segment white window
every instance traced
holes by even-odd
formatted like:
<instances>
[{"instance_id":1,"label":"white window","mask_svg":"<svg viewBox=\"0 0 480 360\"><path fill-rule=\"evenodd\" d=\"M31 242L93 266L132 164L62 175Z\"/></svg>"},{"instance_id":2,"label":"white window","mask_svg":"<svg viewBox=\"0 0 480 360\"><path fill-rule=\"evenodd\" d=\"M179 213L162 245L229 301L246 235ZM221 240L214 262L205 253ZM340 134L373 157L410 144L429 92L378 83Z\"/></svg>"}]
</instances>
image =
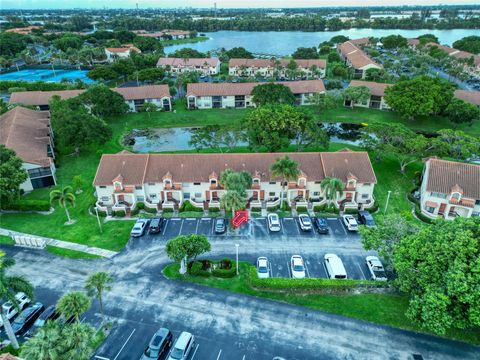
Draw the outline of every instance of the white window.
<instances>
[{"instance_id":1,"label":"white window","mask_svg":"<svg viewBox=\"0 0 480 360\"><path fill-rule=\"evenodd\" d=\"M273 197L277 194L275 192L269 192L269 196Z\"/></svg>"},{"instance_id":2,"label":"white window","mask_svg":"<svg viewBox=\"0 0 480 360\"><path fill-rule=\"evenodd\" d=\"M428 207L427 205L426 210L426 211L430 213L434 213L435 209L434 207Z\"/></svg>"},{"instance_id":3,"label":"white window","mask_svg":"<svg viewBox=\"0 0 480 360\"><path fill-rule=\"evenodd\" d=\"M135 186L136 191L137 190L141 190L142 188L142 186L137 186L139 185Z\"/></svg>"},{"instance_id":4,"label":"white window","mask_svg":"<svg viewBox=\"0 0 480 360\"><path fill-rule=\"evenodd\" d=\"M316 191L314 193L313 191L313 196L320 196L320 192Z\"/></svg>"},{"instance_id":5,"label":"white window","mask_svg":"<svg viewBox=\"0 0 480 360\"><path fill-rule=\"evenodd\" d=\"M102 196L101 199L102 202L107 202L111 199L107 196Z\"/></svg>"},{"instance_id":6,"label":"white window","mask_svg":"<svg viewBox=\"0 0 480 360\"><path fill-rule=\"evenodd\" d=\"M184 195L184 199L190 199L190 193L189 192L185 192Z\"/></svg>"},{"instance_id":7,"label":"white window","mask_svg":"<svg viewBox=\"0 0 480 360\"><path fill-rule=\"evenodd\" d=\"M157 194L152 193L154 194L149 194L150 199L154 200L157 199Z\"/></svg>"},{"instance_id":8,"label":"white window","mask_svg":"<svg viewBox=\"0 0 480 360\"><path fill-rule=\"evenodd\" d=\"M202 184L199 182L194 182L193 185L198 186Z\"/></svg>"},{"instance_id":9,"label":"white window","mask_svg":"<svg viewBox=\"0 0 480 360\"><path fill-rule=\"evenodd\" d=\"M369 198L369 194L362 194L361 198L364 199L368 199Z\"/></svg>"},{"instance_id":10,"label":"white window","mask_svg":"<svg viewBox=\"0 0 480 360\"><path fill-rule=\"evenodd\" d=\"M201 198L202 196L202 194L200 193L195 193L195 198Z\"/></svg>"},{"instance_id":11,"label":"white window","mask_svg":"<svg viewBox=\"0 0 480 360\"><path fill-rule=\"evenodd\" d=\"M145 200L144 196L137 196L137 201L142 202Z\"/></svg>"},{"instance_id":12,"label":"white window","mask_svg":"<svg viewBox=\"0 0 480 360\"><path fill-rule=\"evenodd\" d=\"M99 186L99 188L104 189L107 187L105 186Z\"/></svg>"}]
</instances>

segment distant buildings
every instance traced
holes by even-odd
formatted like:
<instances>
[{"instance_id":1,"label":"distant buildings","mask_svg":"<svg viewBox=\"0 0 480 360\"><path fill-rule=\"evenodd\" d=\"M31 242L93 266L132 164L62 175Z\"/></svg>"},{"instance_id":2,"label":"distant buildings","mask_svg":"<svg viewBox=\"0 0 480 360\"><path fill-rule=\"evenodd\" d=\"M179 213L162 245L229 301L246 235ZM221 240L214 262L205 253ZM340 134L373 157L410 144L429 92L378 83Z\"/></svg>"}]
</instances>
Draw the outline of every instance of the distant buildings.
<instances>
[{"instance_id":1,"label":"distant buildings","mask_svg":"<svg viewBox=\"0 0 480 360\"><path fill-rule=\"evenodd\" d=\"M13 28L5 30L5 32L9 32L19 34L26 35L31 34L33 30L43 28L40 26L29 26L27 27Z\"/></svg>"},{"instance_id":2,"label":"distant buildings","mask_svg":"<svg viewBox=\"0 0 480 360\"><path fill-rule=\"evenodd\" d=\"M253 88L263 83L189 83L187 86L187 107L190 109L229 108L243 108L255 106L252 95ZM303 81L279 82L290 88L296 99L296 105L309 105L311 96L315 94L324 93L326 88L321 80L307 80Z\"/></svg>"},{"instance_id":3,"label":"distant buildings","mask_svg":"<svg viewBox=\"0 0 480 360\"><path fill-rule=\"evenodd\" d=\"M126 44L119 48L105 48L105 53L108 62L113 62L117 59L122 58L127 58L131 56L129 55L133 52L141 53L140 49L139 49L131 44Z\"/></svg>"},{"instance_id":4,"label":"distant buildings","mask_svg":"<svg viewBox=\"0 0 480 360\"><path fill-rule=\"evenodd\" d=\"M220 71L220 60L217 58L175 58L161 57L157 63L157 67L162 68L169 72L173 74L196 71L203 75L217 75Z\"/></svg>"},{"instance_id":5,"label":"distant buildings","mask_svg":"<svg viewBox=\"0 0 480 360\"><path fill-rule=\"evenodd\" d=\"M366 75L366 71L369 69L383 69L382 65L379 64L372 60L359 46L367 44L369 39L365 38L354 40L350 40L336 46L339 54L347 66L354 68L354 77L357 78L364 79Z\"/></svg>"},{"instance_id":6,"label":"distant buildings","mask_svg":"<svg viewBox=\"0 0 480 360\"><path fill-rule=\"evenodd\" d=\"M291 77L288 68L291 60L285 59L274 60L268 59L230 59L229 64L229 75L234 76L252 76L259 75L265 77L272 77L274 76L287 79ZM325 77L326 61L319 59L293 59L297 67L296 69L298 72L297 78L314 78L319 79Z\"/></svg>"},{"instance_id":7,"label":"distant buildings","mask_svg":"<svg viewBox=\"0 0 480 360\"><path fill-rule=\"evenodd\" d=\"M157 32L146 32L145 30L141 30L139 31L135 31L135 33L139 36L146 37L150 37L154 38L158 40L166 40L173 39L171 40L184 39L188 38L192 35L190 31L178 30L164 30Z\"/></svg>"}]
</instances>

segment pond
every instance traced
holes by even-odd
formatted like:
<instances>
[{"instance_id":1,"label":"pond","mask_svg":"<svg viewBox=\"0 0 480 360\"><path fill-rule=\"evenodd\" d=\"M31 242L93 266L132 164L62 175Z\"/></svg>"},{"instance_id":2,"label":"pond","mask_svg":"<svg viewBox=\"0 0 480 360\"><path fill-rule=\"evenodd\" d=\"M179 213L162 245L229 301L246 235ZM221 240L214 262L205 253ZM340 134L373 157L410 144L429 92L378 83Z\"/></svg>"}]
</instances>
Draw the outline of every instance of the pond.
<instances>
[{"instance_id":1,"label":"pond","mask_svg":"<svg viewBox=\"0 0 480 360\"><path fill-rule=\"evenodd\" d=\"M191 150L196 149L188 143L197 128L178 128L162 128L143 130L134 130L124 138L124 144L132 146L133 151L139 153L159 152L180 151ZM355 145L359 145L362 125L358 124L344 123L329 123L327 124L322 124L321 128L325 129L330 137L331 142ZM249 144L244 141L239 141L236 146L245 146Z\"/></svg>"},{"instance_id":2,"label":"pond","mask_svg":"<svg viewBox=\"0 0 480 360\"><path fill-rule=\"evenodd\" d=\"M333 36L340 35L344 35L352 39L364 37L382 37L393 34L399 34L408 38L412 38L427 33L431 33L438 37L440 43L451 46L453 42L466 36L478 35L478 29L466 29L432 30L425 29L415 30L389 29L350 29L346 30L318 32L284 31L278 32L270 31L264 32L232 31L222 31L205 33L209 40L202 42L169 46L164 49L167 54L174 52L178 49L187 47L195 49L202 52L223 48L230 49L234 47L243 47L255 54L260 54L280 56L285 56L291 54L299 47L317 47L321 42L330 40Z\"/></svg>"}]
</instances>

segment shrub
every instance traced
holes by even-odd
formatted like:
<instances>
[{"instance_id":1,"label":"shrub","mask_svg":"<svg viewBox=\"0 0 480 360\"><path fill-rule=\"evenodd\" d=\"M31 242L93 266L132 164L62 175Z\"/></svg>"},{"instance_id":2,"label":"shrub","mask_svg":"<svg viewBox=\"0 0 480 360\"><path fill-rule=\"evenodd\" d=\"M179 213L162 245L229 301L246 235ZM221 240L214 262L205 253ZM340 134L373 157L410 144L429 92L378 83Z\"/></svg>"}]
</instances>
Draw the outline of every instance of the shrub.
<instances>
[{"instance_id":1,"label":"shrub","mask_svg":"<svg viewBox=\"0 0 480 360\"><path fill-rule=\"evenodd\" d=\"M5 210L24 211L49 211L51 206L48 200L43 200L20 199L19 199L18 199L5 205Z\"/></svg>"},{"instance_id":2,"label":"shrub","mask_svg":"<svg viewBox=\"0 0 480 360\"><path fill-rule=\"evenodd\" d=\"M267 207L267 211L269 212L273 212L278 210L278 206L273 206L271 207Z\"/></svg>"},{"instance_id":3,"label":"shrub","mask_svg":"<svg viewBox=\"0 0 480 360\"><path fill-rule=\"evenodd\" d=\"M296 209L297 212L300 213L307 213L308 211L307 207L303 206L297 206Z\"/></svg>"},{"instance_id":4,"label":"shrub","mask_svg":"<svg viewBox=\"0 0 480 360\"><path fill-rule=\"evenodd\" d=\"M208 209L209 213L216 213L220 212L220 208L214 207Z\"/></svg>"},{"instance_id":5,"label":"shrub","mask_svg":"<svg viewBox=\"0 0 480 360\"><path fill-rule=\"evenodd\" d=\"M236 263L230 259L226 258L221 260L216 264L219 266L212 270L212 275L216 277L225 278L231 278L235 276L236 274Z\"/></svg>"},{"instance_id":6,"label":"shrub","mask_svg":"<svg viewBox=\"0 0 480 360\"><path fill-rule=\"evenodd\" d=\"M115 216L118 217L125 217L126 215L126 214L125 210L116 210L115 212Z\"/></svg>"},{"instance_id":7,"label":"shrub","mask_svg":"<svg viewBox=\"0 0 480 360\"><path fill-rule=\"evenodd\" d=\"M98 210L98 216L101 217L105 217L107 216L107 212L106 211Z\"/></svg>"},{"instance_id":8,"label":"shrub","mask_svg":"<svg viewBox=\"0 0 480 360\"><path fill-rule=\"evenodd\" d=\"M251 207L250 210L252 212L261 212L261 208L257 207Z\"/></svg>"},{"instance_id":9,"label":"shrub","mask_svg":"<svg viewBox=\"0 0 480 360\"><path fill-rule=\"evenodd\" d=\"M326 206L326 204L321 204L323 205L315 205L313 208L314 211L317 212L323 212L325 210Z\"/></svg>"},{"instance_id":10,"label":"shrub","mask_svg":"<svg viewBox=\"0 0 480 360\"><path fill-rule=\"evenodd\" d=\"M290 211L291 209L291 208L287 201L284 201L281 207L281 210L286 211Z\"/></svg>"},{"instance_id":11,"label":"shrub","mask_svg":"<svg viewBox=\"0 0 480 360\"><path fill-rule=\"evenodd\" d=\"M378 211L379 207L379 203L375 200L375 201L372 207L367 210L371 213L375 213L374 212Z\"/></svg>"},{"instance_id":12,"label":"shrub","mask_svg":"<svg viewBox=\"0 0 480 360\"><path fill-rule=\"evenodd\" d=\"M26 91L26 88L22 87L10 87L12 88L8 88L8 93L11 93L9 94L16 92L22 92Z\"/></svg>"},{"instance_id":13,"label":"shrub","mask_svg":"<svg viewBox=\"0 0 480 360\"><path fill-rule=\"evenodd\" d=\"M143 210L145 208L145 204L143 202L139 202L136 204L136 208L140 209L138 210Z\"/></svg>"},{"instance_id":14,"label":"shrub","mask_svg":"<svg viewBox=\"0 0 480 360\"><path fill-rule=\"evenodd\" d=\"M157 211L157 209L155 208L144 207L144 211L146 211L148 213L156 213Z\"/></svg>"},{"instance_id":15,"label":"shrub","mask_svg":"<svg viewBox=\"0 0 480 360\"><path fill-rule=\"evenodd\" d=\"M200 208L193 205L189 200L185 200L181 205L179 209L179 212L191 212L189 211L198 212L202 212L204 208Z\"/></svg>"},{"instance_id":16,"label":"shrub","mask_svg":"<svg viewBox=\"0 0 480 360\"><path fill-rule=\"evenodd\" d=\"M191 265L190 268L190 274L195 276L199 274L200 271L202 271L203 265L202 263L198 261L194 261Z\"/></svg>"},{"instance_id":17,"label":"shrub","mask_svg":"<svg viewBox=\"0 0 480 360\"><path fill-rule=\"evenodd\" d=\"M137 205L136 207L131 210L130 214L133 216L137 215L139 213L139 209Z\"/></svg>"},{"instance_id":18,"label":"shrub","mask_svg":"<svg viewBox=\"0 0 480 360\"><path fill-rule=\"evenodd\" d=\"M329 213L333 213L337 214L339 213L339 209L334 206L336 205L332 204L328 204L330 205L326 205L324 211L325 209L325 212Z\"/></svg>"},{"instance_id":19,"label":"shrub","mask_svg":"<svg viewBox=\"0 0 480 360\"><path fill-rule=\"evenodd\" d=\"M431 224L435 221L431 219L422 213L420 207L420 203L416 203L415 208L415 213L418 218L422 221L426 223Z\"/></svg>"},{"instance_id":20,"label":"shrub","mask_svg":"<svg viewBox=\"0 0 480 360\"><path fill-rule=\"evenodd\" d=\"M345 209L344 213L347 214L358 214L358 209L354 208L347 208L349 209Z\"/></svg>"},{"instance_id":21,"label":"shrub","mask_svg":"<svg viewBox=\"0 0 480 360\"><path fill-rule=\"evenodd\" d=\"M164 208L163 211L165 213L173 213L173 209L171 208Z\"/></svg>"}]
</instances>

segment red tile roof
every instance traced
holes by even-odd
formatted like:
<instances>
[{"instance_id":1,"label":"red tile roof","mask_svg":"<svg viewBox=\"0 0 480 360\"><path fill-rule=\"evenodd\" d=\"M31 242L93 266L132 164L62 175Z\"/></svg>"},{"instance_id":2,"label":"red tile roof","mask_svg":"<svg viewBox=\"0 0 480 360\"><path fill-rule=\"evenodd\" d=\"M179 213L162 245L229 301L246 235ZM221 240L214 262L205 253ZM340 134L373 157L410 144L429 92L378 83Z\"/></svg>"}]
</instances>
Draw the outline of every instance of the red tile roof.
<instances>
[{"instance_id":1,"label":"red tile roof","mask_svg":"<svg viewBox=\"0 0 480 360\"><path fill-rule=\"evenodd\" d=\"M418 46L420 44L420 40L416 38L411 38L407 39L407 41L408 45L413 46Z\"/></svg>"},{"instance_id":2,"label":"red tile roof","mask_svg":"<svg viewBox=\"0 0 480 360\"><path fill-rule=\"evenodd\" d=\"M239 67L243 65L247 67L262 68L268 68L266 67L275 68L275 61L270 59L230 59L229 63L229 67ZM322 59L293 59L297 64L298 68L310 69L311 66L315 65L319 68L324 69L326 68L326 61ZM290 59L278 59L282 67L286 67L290 63Z\"/></svg>"},{"instance_id":3,"label":"red tile roof","mask_svg":"<svg viewBox=\"0 0 480 360\"><path fill-rule=\"evenodd\" d=\"M369 88L371 92L371 95L378 96L385 96L385 89L390 86L392 85L390 84L380 83L371 81L351 80L349 87L356 87L365 86Z\"/></svg>"},{"instance_id":4,"label":"red tile roof","mask_svg":"<svg viewBox=\"0 0 480 360\"><path fill-rule=\"evenodd\" d=\"M271 179L270 167L277 158L287 155L299 163L299 167L307 176L309 181L319 181L333 173L345 183L349 173L355 174L359 182L375 183L376 179L367 152L309 153L260 153L238 154L135 154L124 152L116 154L104 154L101 158L94 182L94 186L107 185L112 185L114 179L120 175L124 180L124 185L138 185L150 182L161 182L165 175L170 173L174 182L208 182L210 175L214 172L219 174L225 169L230 168L237 171L245 170L252 174L259 173L263 179Z\"/></svg>"},{"instance_id":5,"label":"red tile roof","mask_svg":"<svg viewBox=\"0 0 480 360\"><path fill-rule=\"evenodd\" d=\"M480 165L468 164L431 158L426 162L427 168L427 172L425 175L427 178L426 191L441 192L439 193L450 194L454 187L460 187L463 191L463 196L473 199L480 199Z\"/></svg>"},{"instance_id":6,"label":"red tile roof","mask_svg":"<svg viewBox=\"0 0 480 360\"><path fill-rule=\"evenodd\" d=\"M168 85L149 85L147 86L133 87L113 88L112 90L118 93L123 96L125 100L150 99L160 99L164 97L170 97L170 91Z\"/></svg>"},{"instance_id":7,"label":"red tile roof","mask_svg":"<svg viewBox=\"0 0 480 360\"><path fill-rule=\"evenodd\" d=\"M455 90L454 95L457 98L473 104L479 106L480 106L480 91L475 91L459 90Z\"/></svg>"},{"instance_id":8,"label":"red tile roof","mask_svg":"<svg viewBox=\"0 0 480 360\"><path fill-rule=\"evenodd\" d=\"M373 65L379 68L382 68L382 66L374 61L361 49L350 41L348 41L338 45L337 46L343 57L345 57L352 65L355 69L360 69L368 65Z\"/></svg>"},{"instance_id":9,"label":"red tile roof","mask_svg":"<svg viewBox=\"0 0 480 360\"><path fill-rule=\"evenodd\" d=\"M163 66L180 67L195 66L204 67L202 66L216 67L219 63L219 58L191 58L187 59L181 58L172 58L160 57L157 63L158 67Z\"/></svg>"},{"instance_id":10,"label":"red tile roof","mask_svg":"<svg viewBox=\"0 0 480 360\"><path fill-rule=\"evenodd\" d=\"M4 145L8 148L15 151L16 153L24 162L44 166L49 166L52 161L47 154L47 145L52 144L49 135L51 130L49 126L50 124L50 113L47 111L36 111L18 106L0 116L0 143Z\"/></svg>"},{"instance_id":11,"label":"red tile roof","mask_svg":"<svg viewBox=\"0 0 480 360\"><path fill-rule=\"evenodd\" d=\"M106 48L104 49L110 52L117 53L124 53L132 51L139 52L141 52L140 49L137 48L133 46L128 47L112 48Z\"/></svg>"},{"instance_id":12,"label":"red tile roof","mask_svg":"<svg viewBox=\"0 0 480 360\"><path fill-rule=\"evenodd\" d=\"M268 83L260 83L257 82L253 83L191 83L187 84L187 96L223 96L246 95L250 95L254 87L258 85L266 84ZM279 82L275 84L282 84L290 88L293 94L310 93L314 93L325 92L325 87L322 80L305 80L303 81Z\"/></svg>"}]
</instances>

